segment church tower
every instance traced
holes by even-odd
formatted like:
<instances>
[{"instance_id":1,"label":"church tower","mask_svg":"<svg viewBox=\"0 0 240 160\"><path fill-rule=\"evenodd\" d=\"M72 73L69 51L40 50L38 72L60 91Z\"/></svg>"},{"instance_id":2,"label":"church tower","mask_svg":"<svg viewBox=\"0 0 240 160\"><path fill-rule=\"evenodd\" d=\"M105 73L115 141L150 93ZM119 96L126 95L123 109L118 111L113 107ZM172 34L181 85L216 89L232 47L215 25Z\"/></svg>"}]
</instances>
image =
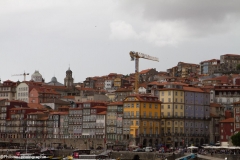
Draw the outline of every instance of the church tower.
<instances>
[{"instance_id":1,"label":"church tower","mask_svg":"<svg viewBox=\"0 0 240 160\"><path fill-rule=\"evenodd\" d=\"M70 66L69 68L66 72L66 77L64 79L64 86L69 87L73 87L74 79L72 77L72 71L70 70Z\"/></svg>"}]
</instances>

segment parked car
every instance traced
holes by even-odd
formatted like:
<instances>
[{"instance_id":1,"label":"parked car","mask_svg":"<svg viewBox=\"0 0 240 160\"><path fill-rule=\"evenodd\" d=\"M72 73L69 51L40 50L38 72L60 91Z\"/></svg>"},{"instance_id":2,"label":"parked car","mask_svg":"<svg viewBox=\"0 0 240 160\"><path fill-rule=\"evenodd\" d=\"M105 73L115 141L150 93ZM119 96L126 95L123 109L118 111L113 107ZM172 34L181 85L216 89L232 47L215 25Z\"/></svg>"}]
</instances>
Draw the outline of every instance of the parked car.
<instances>
[{"instance_id":1,"label":"parked car","mask_svg":"<svg viewBox=\"0 0 240 160\"><path fill-rule=\"evenodd\" d=\"M132 151L134 152L146 152L144 150L140 148L137 148Z\"/></svg>"}]
</instances>

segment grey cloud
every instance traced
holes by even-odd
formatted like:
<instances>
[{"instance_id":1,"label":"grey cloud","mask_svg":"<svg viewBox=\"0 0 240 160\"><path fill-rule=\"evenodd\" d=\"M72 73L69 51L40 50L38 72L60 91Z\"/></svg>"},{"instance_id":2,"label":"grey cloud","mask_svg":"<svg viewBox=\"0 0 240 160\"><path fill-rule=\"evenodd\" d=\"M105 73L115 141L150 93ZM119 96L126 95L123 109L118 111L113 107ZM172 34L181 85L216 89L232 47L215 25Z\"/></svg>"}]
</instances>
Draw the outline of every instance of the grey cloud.
<instances>
[{"instance_id":1,"label":"grey cloud","mask_svg":"<svg viewBox=\"0 0 240 160\"><path fill-rule=\"evenodd\" d=\"M220 34L231 31L235 26L240 24L235 22L239 22L240 18L240 1L238 0L202 0L153 0L149 1L143 0L133 0L129 1L121 1L120 9L126 10L129 15L136 16L140 16L144 21L148 22L152 22L161 21L159 22L167 21L167 22L171 21L173 22L178 21L185 25L188 32L190 32L193 37L198 37L215 34Z\"/></svg>"},{"instance_id":2,"label":"grey cloud","mask_svg":"<svg viewBox=\"0 0 240 160\"><path fill-rule=\"evenodd\" d=\"M139 8L143 7L142 12L143 10L142 16L147 19L152 20L178 20L180 19L187 20L220 21L224 19L229 15L239 15L240 13L240 1L238 0L227 0L229 1L223 0L180 0L153 0L149 1L143 0L132 0L129 5L128 1L124 1L122 4L122 10L124 8L130 11L130 10L134 10L135 8L141 11ZM133 6L136 5L137 7Z\"/></svg>"}]
</instances>

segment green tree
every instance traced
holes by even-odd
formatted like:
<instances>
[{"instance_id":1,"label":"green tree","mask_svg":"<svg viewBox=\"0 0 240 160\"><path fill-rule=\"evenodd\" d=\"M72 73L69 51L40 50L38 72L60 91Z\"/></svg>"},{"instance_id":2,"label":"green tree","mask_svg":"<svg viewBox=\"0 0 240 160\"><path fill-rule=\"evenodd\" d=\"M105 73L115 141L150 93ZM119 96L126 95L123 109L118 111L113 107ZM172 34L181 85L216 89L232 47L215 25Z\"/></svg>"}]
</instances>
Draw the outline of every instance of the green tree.
<instances>
[{"instance_id":1,"label":"green tree","mask_svg":"<svg viewBox=\"0 0 240 160\"><path fill-rule=\"evenodd\" d=\"M240 71L240 65L239 63L236 67L237 70Z\"/></svg>"},{"instance_id":2,"label":"green tree","mask_svg":"<svg viewBox=\"0 0 240 160\"><path fill-rule=\"evenodd\" d=\"M233 135L231 138L232 142L234 146L240 146L240 132L238 132L238 133Z\"/></svg>"}]
</instances>

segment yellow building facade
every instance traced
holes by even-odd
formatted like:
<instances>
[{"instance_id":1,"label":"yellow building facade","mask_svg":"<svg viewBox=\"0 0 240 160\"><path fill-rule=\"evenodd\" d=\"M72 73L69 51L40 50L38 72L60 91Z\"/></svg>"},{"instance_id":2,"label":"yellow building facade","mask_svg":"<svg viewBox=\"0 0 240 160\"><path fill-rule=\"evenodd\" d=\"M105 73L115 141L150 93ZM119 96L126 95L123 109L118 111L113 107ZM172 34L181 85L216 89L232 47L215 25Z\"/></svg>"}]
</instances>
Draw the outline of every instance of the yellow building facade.
<instances>
[{"instance_id":1,"label":"yellow building facade","mask_svg":"<svg viewBox=\"0 0 240 160\"><path fill-rule=\"evenodd\" d=\"M165 86L164 88L159 90L159 100L162 102L161 107L161 142L167 146L179 146L182 142L176 137L183 135L184 133L184 90L183 90L181 85L175 85L170 84Z\"/></svg>"},{"instance_id":2,"label":"yellow building facade","mask_svg":"<svg viewBox=\"0 0 240 160\"><path fill-rule=\"evenodd\" d=\"M124 138L130 142L135 145L150 146L154 146L159 143L160 135L160 129L161 107L161 103L158 99L157 97L148 95L133 95L126 97L123 102L123 107L124 112L123 121L123 130Z\"/></svg>"}]
</instances>

